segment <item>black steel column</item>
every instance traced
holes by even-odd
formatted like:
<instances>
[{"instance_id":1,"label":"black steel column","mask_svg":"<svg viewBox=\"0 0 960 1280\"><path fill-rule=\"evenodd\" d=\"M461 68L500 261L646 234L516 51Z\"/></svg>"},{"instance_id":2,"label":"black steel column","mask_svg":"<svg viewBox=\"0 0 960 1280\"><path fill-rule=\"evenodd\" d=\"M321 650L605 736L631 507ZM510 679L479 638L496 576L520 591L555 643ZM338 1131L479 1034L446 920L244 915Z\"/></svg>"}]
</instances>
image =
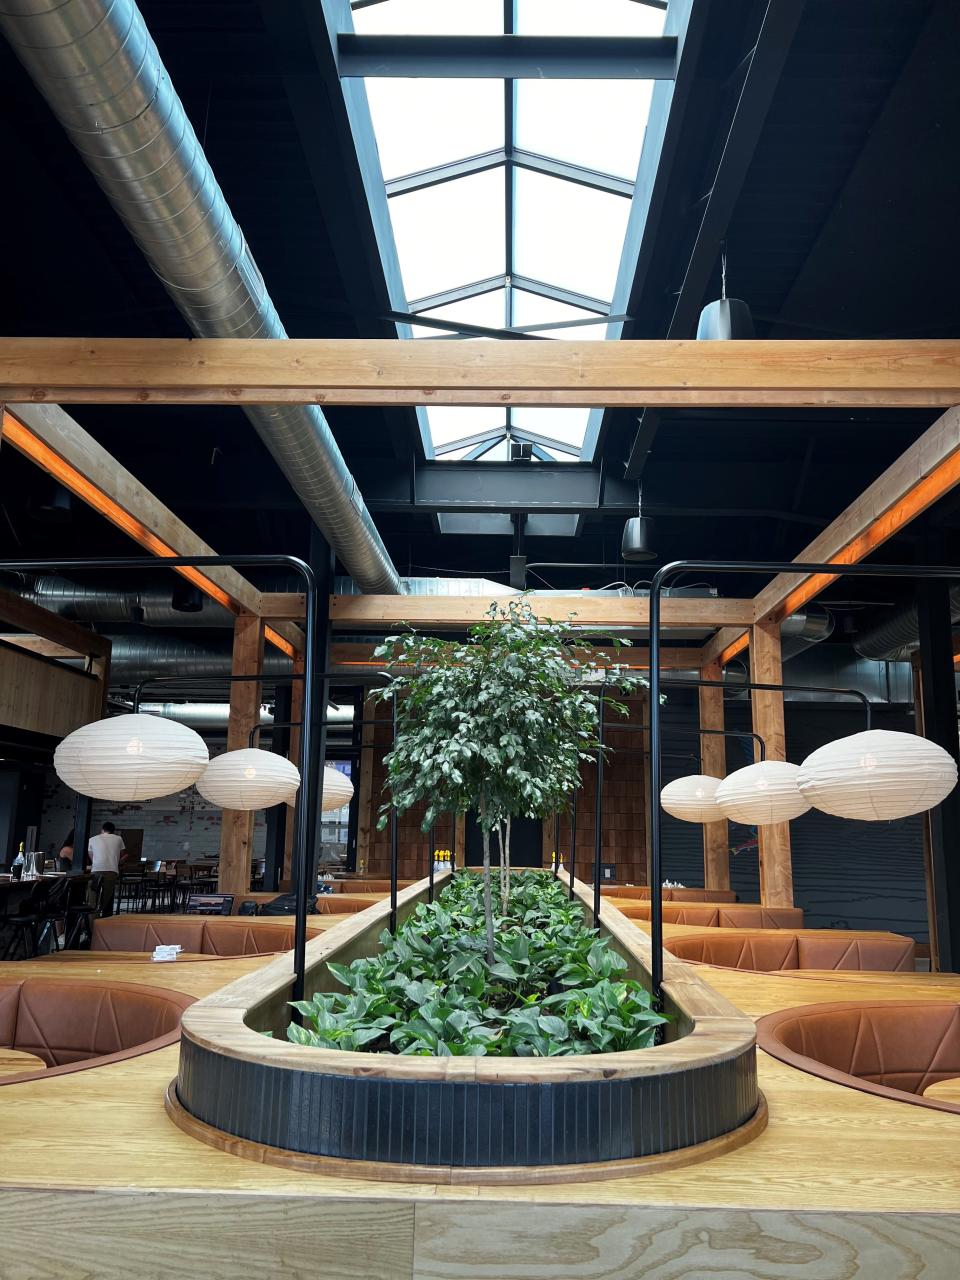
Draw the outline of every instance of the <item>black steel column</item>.
<instances>
[{"instance_id":1,"label":"black steel column","mask_svg":"<svg viewBox=\"0 0 960 1280\"><path fill-rule=\"evenodd\" d=\"M949 582L925 580L918 583L917 598L920 632L920 682L922 701L923 734L960 762L960 744L958 740L957 702L953 650ZM942 971L954 972L960 964L960 790L958 786L946 799L927 814L931 848L932 892L940 967Z\"/></svg>"},{"instance_id":2,"label":"black steel column","mask_svg":"<svg viewBox=\"0 0 960 1280\"><path fill-rule=\"evenodd\" d=\"M601 687L598 702L598 723L597 734L599 745L597 755L596 777L594 865L593 869L594 887L593 902L594 926L599 927L601 900L601 847L602 809L604 718L604 697L605 689Z\"/></svg>"},{"instance_id":3,"label":"black steel column","mask_svg":"<svg viewBox=\"0 0 960 1280\"><path fill-rule=\"evenodd\" d=\"M569 896L572 901L574 895L574 881L576 861L577 826L577 801L578 791L575 787L572 795L570 824L571 828L570 853L569 876Z\"/></svg>"},{"instance_id":4,"label":"black steel column","mask_svg":"<svg viewBox=\"0 0 960 1280\"><path fill-rule=\"evenodd\" d=\"M90 835L92 808L92 801L90 797L77 794L76 799L74 829L74 842L71 868L73 872L82 872Z\"/></svg>"},{"instance_id":5,"label":"black steel column","mask_svg":"<svg viewBox=\"0 0 960 1280\"><path fill-rule=\"evenodd\" d=\"M428 903L432 903L434 899L434 882L436 854L435 835L435 823L430 827L429 836L429 861L428 884Z\"/></svg>"},{"instance_id":6,"label":"black steel column","mask_svg":"<svg viewBox=\"0 0 960 1280\"><path fill-rule=\"evenodd\" d=\"M306 816L310 866L304 890L308 900L315 894L318 869L322 848L322 785L326 748L327 727L326 723L330 684L327 678L318 678L318 673L329 670L330 638L329 600L334 586L335 559L329 545L315 526L311 528L309 563L315 575L317 608L314 677L314 697L309 707L304 698L303 717L310 720L312 745L308 759L301 750L301 768L309 772L311 804Z\"/></svg>"},{"instance_id":7,"label":"black steel column","mask_svg":"<svg viewBox=\"0 0 960 1280\"><path fill-rule=\"evenodd\" d=\"M397 926L398 866L398 817L396 807L391 804L390 815L390 910L389 927L391 933L395 933ZM397 698L395 692L392 699L392 738L391 749L396 740L397 732Z\"/></svg>"},{"instance_id":8,"label":"black steel column","mask_svg":"<svg viewBox=\"0 0 960 1280\"><path fill-rule=\"evenodd\" d=\"M269 807L266 811L265 861L263 887L265 891L278 892L283 866L288 807L285 803ZM287 684L276 686L274 696L274 726L271 732L271 751L286 758L289 751L290 733L289 722L291 718L292 686Z\"/></svg>"},{"instance_id":9,"label":"black steel column","mask_svg":"<svg viewBox=\"0 0 960 1280\"><path fill-rule=\"evenodd\" d=\"M554 828L552 870L555 878L558 874L559 854L560 832L560 817L559 810L555 811Z\"/></svg>"}]
</instances>

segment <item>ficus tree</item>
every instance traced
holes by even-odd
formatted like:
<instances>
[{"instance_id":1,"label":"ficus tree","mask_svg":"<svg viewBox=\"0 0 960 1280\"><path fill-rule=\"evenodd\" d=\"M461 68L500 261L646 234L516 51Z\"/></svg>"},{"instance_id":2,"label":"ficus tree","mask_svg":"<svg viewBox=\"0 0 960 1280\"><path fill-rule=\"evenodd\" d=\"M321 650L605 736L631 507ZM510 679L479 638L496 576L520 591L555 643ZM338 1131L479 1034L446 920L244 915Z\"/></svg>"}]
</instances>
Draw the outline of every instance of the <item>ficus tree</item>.
<instances>
[{"instance_id":1,"label":"ficus tree","mask_svg":"<svg viewBox=\"0 0 960 1280\"><path fill-rule=\"evenodd\" d=\"M516 816L543 818L565 809L580 780L581 766L598 758L599 689L604 688L605 705L615 713L626 714L626 706L616 698L646 686L645 678L611 661L605 653L576 643L572 621L558 622L538 617L525 596L491 604L485 620L471 628L466 640L453 642L412 632L388 638L374 653L385 662L390 682L373 696L385 700L397 699L397 734L385 761L390 799L381 806L380 828L386 824L391 806L401 813L425 801L423 829L428 831L441 812L476 813L482 836L484 899L488 961L492 963L494 934L491 876L491 832L497 830L501 845L501 911L506 910L510 820Z\"/></svg>"}]
</instances>

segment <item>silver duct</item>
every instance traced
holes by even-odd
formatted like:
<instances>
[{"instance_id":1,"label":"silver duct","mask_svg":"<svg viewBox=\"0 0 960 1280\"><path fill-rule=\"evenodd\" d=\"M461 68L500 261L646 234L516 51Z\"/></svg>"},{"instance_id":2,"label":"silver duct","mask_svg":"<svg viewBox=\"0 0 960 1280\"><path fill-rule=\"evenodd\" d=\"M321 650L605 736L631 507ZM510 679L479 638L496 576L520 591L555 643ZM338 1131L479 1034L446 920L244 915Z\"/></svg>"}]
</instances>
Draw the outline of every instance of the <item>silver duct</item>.
<instances>
[{"instance_id":1,"label":"silver duct","mask_svg":"<svg viewBox=\"0 0 960 1280\"><path fill-rule=\"evenodd\" d=\"M226 644L222 649L213 649L175 638L157 635L148 637L120 636L112 638L110 685L138 684L141 680L165 676L191 676L201 678L224 677L232 673L232 648ZM263 671L266 678L289 673L291 669L290 660L280 653L268 648L264 655Z\"/></svg>"},{"instance_id":2,"label":"silver duct","mask_svg":"<svg viewBox=\"0 0 960 1280\"><path fill-rule=\"evenodd\" d=\"M83 586L61 578L52 577L37 580L32 590L24 593L24 598L52 612L82 622L88 622L99 628L120 622L170 628L192 627L207 628L233 627L234 614L206 597L202 597L202 607L195 612L182 612L173 608L171 592L160 587L132 590Z\"/></svg>"},{"instance_id":3,"label":"silver duct","mask_svg":"<svg viewBox=\"0 0 960 1280\"><path fill-rule=\"evenodd\" d=\"M916 604L896 609L879 611L869 617L853 642L854 651L862 657L879 661L906 661L919 646L919 621ZM951 618L954 623L960 620L960 587L952 587L950 591Z\"/></svg>"},{"instance_id":4,"label":"silver duct","mask_svg":"<svg viewBox=\"0 0 960 1280\"><path fill-rule=\"evenodd\" d=\"M287 336L251 252L229 208L134 0L0 0L0 28L195 334L202 337L283 339ZM399 578L322 412L315 406L256 406L244 411L312 517L363 591L398 594Z\"/></svg>"},{"instance_id":5,"label":"silver duct","mask_svg":"<svg viewBox=\"0 0 960 1280\"><path fill-rule=\"evenodd\" d=\"M176 721L196 730L211 732L220 731L227 732L230 708L228 703L223 702L141 702L140 709L142 713L155 715ZM353 706L328 707L326 720L337 725L351 725L354 717ZM273 726L274 717L268 706L261 706L259 724L266 726Z\"/></svg>"}]
</instances>

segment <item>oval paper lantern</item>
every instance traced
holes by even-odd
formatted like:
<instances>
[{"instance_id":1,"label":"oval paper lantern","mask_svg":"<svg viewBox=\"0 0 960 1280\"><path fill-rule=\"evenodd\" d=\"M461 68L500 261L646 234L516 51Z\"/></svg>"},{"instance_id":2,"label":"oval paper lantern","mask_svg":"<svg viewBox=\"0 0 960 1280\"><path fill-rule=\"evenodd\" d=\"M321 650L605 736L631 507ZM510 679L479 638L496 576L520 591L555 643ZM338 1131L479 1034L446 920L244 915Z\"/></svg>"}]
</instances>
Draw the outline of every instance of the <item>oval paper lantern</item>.
<instances>
[{"instance_id":1,"label":"oval paper lantern","mask_svg":"<svg viewBox=\"0 0 960 1280\"><path fill-rule=\"evenodd\" d=\"M721 780L708 775L689 775L672 781L661 790L661 805L666 812L681 820L696 823L707 823L722 819L724 815L716 803L715 796Z\"/></svg>"},{"instance_id":2,"label":"oval paper lantern","mask_svg":"<svg viewBox=\"0 0 960 1280\"><path fill-rule=\"evenodd\" d=\"M868 730L834 741L813 752L801 765L797 781L800 791L815 808L832 815L869 821L893 820L929 810L942 801L956 785L958 775L956 763L950 755L935 743L914 734L882 730Z\"/></svg>"},{"instance_id":3,"label":"oval paper lantern","mask_svg":"<svg viewBox=\"0 0 960 1280\"><path fill-rule=\"evenodd\" d=\"M83 726L67 736L56 749L54 756L55 772L66 785L80 794L94 798L116 801L137 801L170 795L189 787L198 779L208 764L209 756L204 740L189 727L162 717L138 713L112 717Z\"/></svg>"},{"instance_id":4,"label":"oval paper lantern","mask_svg":"<svg viewBox=\"0 0 960 1280\"><path fill-rule=\"evenodd\" d=\"M337 769L325 765L322 776L322 789L321 810L325 812L339 809L350 802L354 792L354 788L352 782L344 773Z\"/></svg>"},{"instance_id":5,"label":"oval paper lantern","mask_svg":"<svg viewBox=\"0 0 960 1280\"><path fill-rule=\"evenodd\" d=\"M300 773L296 766L283 756L256 748L248 748L227 752L213 759L197 782L197 789L204 798L219 808L248 811L261 809L292 800L300 785Z\"/></svg>"},{"instance_id":6,"label":"oval paper lantern","mask_svg":"<svg viewBox=\"0 0 960 1280\"><path fill-rule=\"evenodd\" d=\"M797 790L798 766L783 761L762 761L736 771L723 780L716 792L716 801L722 813L727 819L750 825L767 825L791 820L808 811L811 803Z\"/></svg>"}]
</instances>

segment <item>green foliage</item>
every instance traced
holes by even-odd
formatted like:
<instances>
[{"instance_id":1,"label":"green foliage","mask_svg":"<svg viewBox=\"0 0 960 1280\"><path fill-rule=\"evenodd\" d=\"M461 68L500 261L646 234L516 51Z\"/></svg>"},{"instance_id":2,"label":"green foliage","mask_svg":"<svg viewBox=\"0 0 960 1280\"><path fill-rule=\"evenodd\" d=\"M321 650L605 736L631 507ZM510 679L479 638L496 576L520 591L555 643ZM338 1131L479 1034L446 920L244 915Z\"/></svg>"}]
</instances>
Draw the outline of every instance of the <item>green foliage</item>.
<instances>
[{"instance_id":1,"label":"green foliage","mask_svg":"<svg viewBox=\"0 0 960 1280\"><path fill-rule=\"evenodd\" d=\"M486 621L472 628L466 642L451 642L415 633L390 638L374 652L392 673L389 685L374 695L384 700L397 696L397 737L385 759L391 802L382 806L380 824L384 826L391 804L400 812L426 800L423 830L430 829L439 813L476 811L486 833L509 816L543 817L565 807L580 782L580 764L596 760L599 688L628 693L648 684L645 678L609 662L603 653L571 643L571 624L539 619L523 597L502 606L491 604ZM623 715L627 708L606 694L605 706Z\"/></svg>"},{"instance_id":2,"label":"green foliage","mask_svg":"<svg viewBox=\"0 0 960 1280\"><path fill-rule=\"evenodd\" d=\"M579 901L570 902L561 882L547 873L531 872L512 877L507 913L496 915L493 963L487 963L481 878L470 872L460 872L432 905L421 904L394 936L384 932L379 955L355 960L349 966L327 965L345 992L318 995L294 1005L303 1016L304 1025L288 1027L289 1040L318 1047L418 1055L486 1055L549 1056L618 1051L649 1047L666 1018L652 1010L649 993L636 981L622 977L627 963L585 921Z\"/></svg>"}]
</instances>

